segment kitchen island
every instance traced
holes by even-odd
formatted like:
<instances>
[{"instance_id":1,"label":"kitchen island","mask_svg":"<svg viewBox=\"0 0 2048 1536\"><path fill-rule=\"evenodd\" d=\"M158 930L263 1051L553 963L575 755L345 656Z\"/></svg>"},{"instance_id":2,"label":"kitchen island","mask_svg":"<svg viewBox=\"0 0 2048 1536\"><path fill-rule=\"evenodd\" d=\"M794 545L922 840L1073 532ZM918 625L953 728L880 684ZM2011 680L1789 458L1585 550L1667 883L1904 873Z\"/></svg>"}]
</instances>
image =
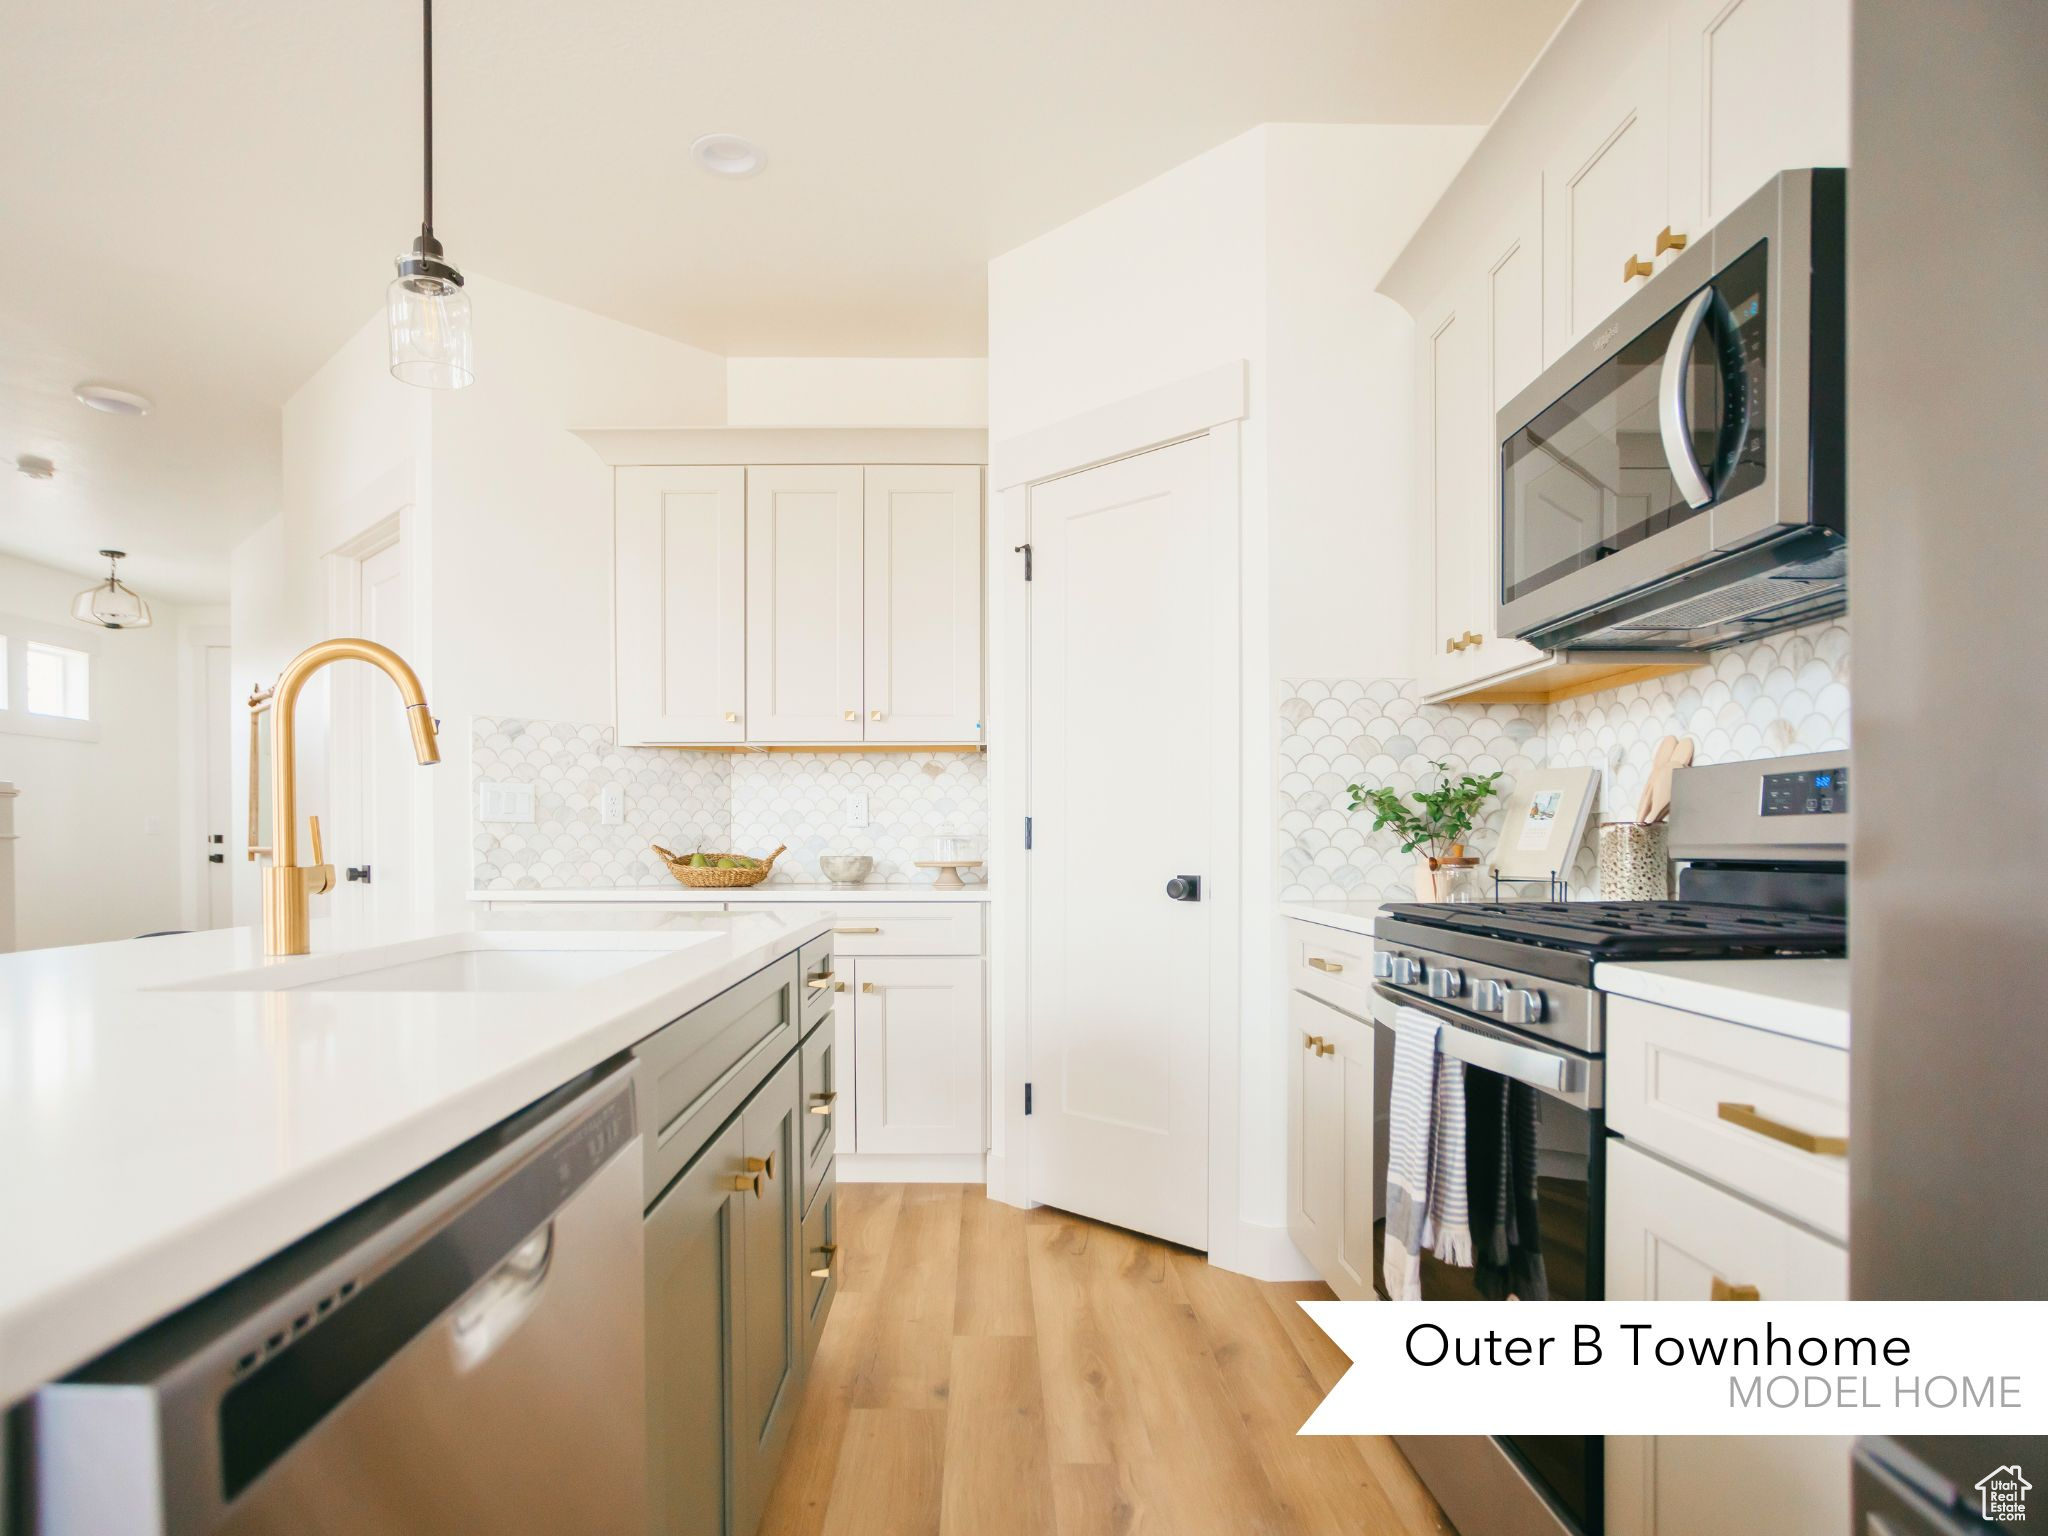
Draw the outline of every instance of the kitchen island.
<instances>
[{"instance_id":1,"label":"kitchen island","mask_svg":"<svg viewBox=\"0 0 2048 1536\"><path fill-rule=\"evenodd\" d=\"M829 921L810 908L678 915L658 933L605 931L598 917L580 931L443 935L370 951L338 949L316 930L312 956L265 961L259 932L233 929L0 956L0 1222L8 1257L0 1269L0 1406L6 1405L258 1263L579 1074L827 932ZM365 974L370 959L391 975Z\"/></svg>"}]
</instances>

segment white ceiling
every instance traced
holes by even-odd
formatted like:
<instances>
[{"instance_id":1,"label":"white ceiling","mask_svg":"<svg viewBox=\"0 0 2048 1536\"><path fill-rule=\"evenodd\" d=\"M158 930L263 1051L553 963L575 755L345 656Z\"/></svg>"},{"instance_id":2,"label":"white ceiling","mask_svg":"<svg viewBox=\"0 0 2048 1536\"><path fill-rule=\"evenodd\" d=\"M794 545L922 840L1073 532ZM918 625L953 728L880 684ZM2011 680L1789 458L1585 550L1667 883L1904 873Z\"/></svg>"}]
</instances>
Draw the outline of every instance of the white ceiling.
<instances>
[{"instance_id":1,"label":"white ceiling","mask_svg":"<svg viewBox=\"0 0 2048 1536\"><path fill-rule=\"evenodd\" d=\"M461 266L725 353L764 355L981 355L987 259L1262 121L1480 122L1489 118L1567 9L1565 0L611 0L443 0L437 11L437 228ZM418 7L403 0L97 0L7 6L0 89L0 548L90 573L103 542L128 547L136 586L168 598L219 598L230 543L276 509L279 404L381 301L392 258L418 226ZM687 145L711 128L747 134L769 155L759 178L719 182L690 164ZM87 413L68 392L89 377L154 395L156 414L135 422ZM11 472L21 452L55 459L58 478L39 484Z\"/></svg>"}]
</instances>

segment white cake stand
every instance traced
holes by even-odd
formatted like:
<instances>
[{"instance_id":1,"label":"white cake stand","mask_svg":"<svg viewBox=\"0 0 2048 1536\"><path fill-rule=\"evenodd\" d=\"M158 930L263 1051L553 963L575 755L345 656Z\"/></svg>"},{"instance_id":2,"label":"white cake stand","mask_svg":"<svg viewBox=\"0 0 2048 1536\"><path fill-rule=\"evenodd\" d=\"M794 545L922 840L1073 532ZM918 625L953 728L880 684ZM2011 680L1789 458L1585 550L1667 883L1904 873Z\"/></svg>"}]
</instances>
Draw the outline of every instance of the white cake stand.
<instances>
[{"instance_id":1,"label":"white cake stand","mask_svg":"<svg viewBox=\"0 0 2048 1536\"><path fill-rule=\"evenodd\" d=\"M934 882L934 889L949 890L966 889L966 882L961 878L960 871L964 869L979 869L985 862L980 859L948 859L944 860L914 860L916 867L935 870L939 872Z\"/></svg>"}]
</instances>

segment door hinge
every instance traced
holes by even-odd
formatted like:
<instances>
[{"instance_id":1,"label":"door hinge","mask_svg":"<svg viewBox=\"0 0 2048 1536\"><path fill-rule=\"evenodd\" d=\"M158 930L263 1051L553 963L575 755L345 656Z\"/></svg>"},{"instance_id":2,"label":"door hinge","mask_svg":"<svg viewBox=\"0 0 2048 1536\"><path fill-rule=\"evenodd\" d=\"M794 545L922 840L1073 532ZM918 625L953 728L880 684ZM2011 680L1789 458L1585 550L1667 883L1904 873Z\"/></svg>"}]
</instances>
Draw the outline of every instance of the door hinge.
<instances>
[{"instance_id":1,"label":"door hinge","mask_svg":"<svg viewBox=\"0 0 2048 1536\"><path fill-rule=\"evenodd\" d=\"M1024 1112L1027 1117L1033 1113L1033 1088L1031 1083L1027 1082L1024 1086Z\"/></svg>"},{"instance_id":2,"label":"door hinge","mask_svg":"<svg viewBox=\"0 0 2048 1536\"><path fill-rule=\"evenodd\" d=\"M1033 545L1028 542L1013 547L1013 552L1021 552L1024 557L1024 579L1027 583L1033 580Z\"/></svg>"},{"instance_id":3,"label":"door hinge","mask_svg":"<svg viewBox=\"0 0 2048 1536\"><path fill-rule=\"evenodd\" d=\"M1027 852L1033 848L1033 818L1027 815L1024 819L1024 847Z\"/></svg>"}]
</instances>

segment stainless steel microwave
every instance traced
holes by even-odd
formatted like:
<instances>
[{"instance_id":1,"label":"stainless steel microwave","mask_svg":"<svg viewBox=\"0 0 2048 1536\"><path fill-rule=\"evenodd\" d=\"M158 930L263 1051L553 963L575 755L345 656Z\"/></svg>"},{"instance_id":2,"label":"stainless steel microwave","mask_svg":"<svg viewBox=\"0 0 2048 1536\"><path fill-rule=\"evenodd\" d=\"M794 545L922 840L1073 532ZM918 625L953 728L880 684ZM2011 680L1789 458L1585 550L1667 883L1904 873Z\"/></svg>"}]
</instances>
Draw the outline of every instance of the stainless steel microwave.
<instances>
[{"instance_id":1,"label":"stainless steel microwave","mask_svg":"<svg viewBox=\"0 0 2048 1536\"><path fill-rule=\"evenodd\" d=\"M1844 488L1844 171L1784 171L1689 247L1499 412L1499 632L1550 649L1707 650L1839 612L1846 606L1846 514Z\"/></svg>"}]
</instances>

